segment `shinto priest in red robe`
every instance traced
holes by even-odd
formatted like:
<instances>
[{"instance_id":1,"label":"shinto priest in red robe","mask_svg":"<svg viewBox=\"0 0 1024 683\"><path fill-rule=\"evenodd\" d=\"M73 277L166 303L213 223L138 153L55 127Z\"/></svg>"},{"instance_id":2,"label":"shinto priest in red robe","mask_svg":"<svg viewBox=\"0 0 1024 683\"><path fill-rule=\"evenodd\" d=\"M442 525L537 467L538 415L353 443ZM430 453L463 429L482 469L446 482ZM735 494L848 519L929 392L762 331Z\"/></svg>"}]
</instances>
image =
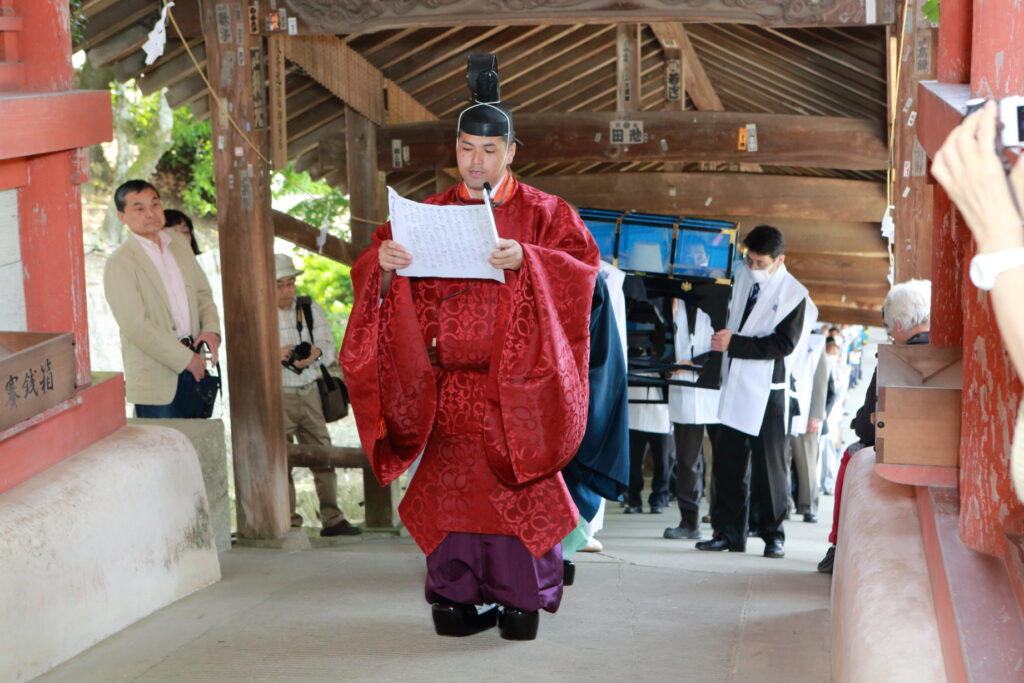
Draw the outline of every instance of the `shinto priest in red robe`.
<instances>
[{"instance_id":1,"label":"shinto priest in red robe","mask_svg":"<svg viewBox=\"0 0 1024 683\"><path fill-rule=\"evenodd\" d=\"M399 509L402 521L427 557L426 599L434 604L435 627L441 635L467 635L443 630L437 609L455 609L472 632L475 618L467 605L497 603L507 612L532 617L535 634L537 610L556 611L562 595L562 561L559 543L577 524L578 513L559 473L575 455L586 426L588 399L589 319L600 252L587 229L567 202L517 181L507 167L515 149L510 113L491 99L478 98L460 117L457 152L463 182L424 201L436 205L480 203L483 182L492 184L499 244L522 252L518 268L505 270L505 283L481 279L400 276L382 267L394 247L390 222L382 225L351 271L356 296L340 356L362 444L378 480L387 486L423 454Z\"/></svg>"}]
</instances>

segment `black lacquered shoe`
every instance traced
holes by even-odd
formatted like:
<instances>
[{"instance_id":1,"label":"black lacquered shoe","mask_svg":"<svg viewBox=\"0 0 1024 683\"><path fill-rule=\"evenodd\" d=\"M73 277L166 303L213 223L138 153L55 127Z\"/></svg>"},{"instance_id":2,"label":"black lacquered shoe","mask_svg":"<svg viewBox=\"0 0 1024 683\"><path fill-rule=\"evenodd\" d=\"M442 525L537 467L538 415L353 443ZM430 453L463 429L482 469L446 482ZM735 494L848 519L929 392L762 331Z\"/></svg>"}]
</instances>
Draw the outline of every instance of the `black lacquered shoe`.
<instances>
[{"instance_id":1,"label":"black lacquered shoe","mask_svg":"<svg viewBox=\"0 0 1024 683\"><path fill-rule=\"evenodd\" d=\"M502 608L498 621L500 629L500 634L503 639L512 640L532 640L536 639L539 623L539 615L538 611L528 612L506 606Z\"/></svg>"},{"instance_id":2,"label":"black lacquered shoe","mask_svg":"<svg viewBox=\"0 0 1024 683\"><path fill-rule=\"evenodd\" d=\"M695 549L703 551L716 551L745 552L745 546L733 545L723 537L716 537L710 540L699 542L695 544Z\"/></svg>"},{"instance_id":3,"label":"black lacquered shoe","mask_svg":"<svg viewBox=\"0 0 1024 683\"><path fill-rule=\"evenodd\" d=\"M576 567L575 563L569 560L563 560L563 578L562 582L564 586L570 586L574 584L574 582Z\"/></svg>"},{"instance_id":4,"label":"black lacquered shoe","mask_svg":"<svg viewBox=\"0 0 1024 683\"><path fill-rule=\"evenodd\" d=\"M432 615L436 633L442 636L463 637L473 635L493 627L497 624L498 614L498 609L494 607L482 613L478 613L476 607L472 605L445 603L432 603Z\"/></svg>"},{"instance_id":5,"label":"black lacquered shoe","mask_svg":"<svg viewBox=\"0 0 1024 683\"><path fill-rule=\"evenodd\" d=\"M780 539L773 539L766 542L766 546L763 555L766 557L776 559L780 559L785 557L784 544Z\"/></svg>"}]
</instances>

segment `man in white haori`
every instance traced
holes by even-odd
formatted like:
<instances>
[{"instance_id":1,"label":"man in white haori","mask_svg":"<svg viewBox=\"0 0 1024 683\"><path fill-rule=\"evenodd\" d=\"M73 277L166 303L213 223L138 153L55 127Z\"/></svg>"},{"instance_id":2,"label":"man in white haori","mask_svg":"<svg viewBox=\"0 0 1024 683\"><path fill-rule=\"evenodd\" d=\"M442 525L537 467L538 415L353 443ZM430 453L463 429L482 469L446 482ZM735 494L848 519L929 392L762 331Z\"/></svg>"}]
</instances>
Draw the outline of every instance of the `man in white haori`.
<instances>
[{"instance_id":1,"label":"man in white haori","mask_svg":"<svg viewBox=\"0 0 1024 683\"><path fill-rule=\"evenodd\" d=\"M787 510L788 477L785 467L784 447L788 420L787 382L790 375L788 359L810 329L804 324L808 291L788 272L784 264L785 241L780 230L764 225L754 228L743 241L748 251L743 262L737 266L727 328L716 332L712 340L712 350L727 352L723 362L724 376L719 409L721 428L714 449L713 476L716 503L712 511L713 539L697 543L698 550L745 552L750 502L760 511L759 534L765 542L764 556L774 558L784 557L783 521Z\"/></svg>"}]
</instances>

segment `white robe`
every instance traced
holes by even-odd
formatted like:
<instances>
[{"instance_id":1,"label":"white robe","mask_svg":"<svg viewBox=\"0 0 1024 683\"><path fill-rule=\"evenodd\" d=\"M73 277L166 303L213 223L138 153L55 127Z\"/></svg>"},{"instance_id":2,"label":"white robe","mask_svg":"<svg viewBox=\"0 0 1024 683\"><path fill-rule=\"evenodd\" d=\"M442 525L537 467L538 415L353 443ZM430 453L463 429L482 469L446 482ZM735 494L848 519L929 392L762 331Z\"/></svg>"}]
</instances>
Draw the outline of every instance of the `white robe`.
<instances>
[{"instance_id":1,"label":"white robe","mask_svg":"<svg viewBox=\"0 0 1024 683\"><path fill-rule=\"evenodd\" d=\"M799 414L793 417L790 433L794 435L801 435L806 433L810 409L815 373L825 346L825 339L824 335L808 334L805 339L804 343L794 351L791 371L795 386L795 395L799 408Z\"/></svg>"},{"instance_id":2,"label":"white robe","mask_svg":"<svg viewBox=\"0 0 1024 683\"><path fill-rule=\"evenodd\" d=\"M669 411L672 422L680 424L717 424L720 390L683 386L669 386ZM694 335L690 336L685 304L680 300L674 313L675 331L675 355L677 362L689 360L711 350L711 338L714 332L710 317L703 311L698 308L694 327ZM699 373L687 371L675 376L676 379L696 381Z\"/></svg>"},{"instance_id":3,"label":"white robe","mask_svg":"<svg viewBox=\"0 0 1024 683\"><path fill-rule=\"evenodd\" d=\"M741 331L740 323L753 281L749 269L742 261L734 268L735 278L727 328L735 334L751 337L771 336L776 326L808 296L808 290L788 272L784 263L780 265L777 273L766 283L762 285L755 305ZM727 352L723 360L724 376L719 409L720 423L754 436L759 434L770 394L775 360L730 359ZM791 354L785 358L786 378L790 373ZM806 324L795 348L800 346L809 329ZM786 388L784 384L775 388Z\"/></svg>"}]
</instances>

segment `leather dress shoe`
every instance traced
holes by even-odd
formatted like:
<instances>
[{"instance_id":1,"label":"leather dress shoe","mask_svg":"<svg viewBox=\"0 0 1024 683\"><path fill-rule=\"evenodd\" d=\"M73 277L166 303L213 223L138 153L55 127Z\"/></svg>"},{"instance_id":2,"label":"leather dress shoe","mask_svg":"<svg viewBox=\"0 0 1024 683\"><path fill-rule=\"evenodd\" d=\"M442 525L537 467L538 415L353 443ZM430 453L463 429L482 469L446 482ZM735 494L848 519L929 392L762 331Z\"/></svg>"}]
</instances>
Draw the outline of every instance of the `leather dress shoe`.
<instances>
[{"instance_id":1,"label":"leather dress shoe","mask_svg":"<svg viewBox=\"0 0 1024 683\"><path fill-rule=\"evenodd\" d=\"M575 563L569 560L563 560L563 577L562 582L564 586L570 586L574 584L575 573L576 567Z\"/></svg>"},{"instance_id":2,"label":"leather dress shoe","mask_svg":"<svg viewBox=\"0 0 1024 683\"><path fill-rule=\"evenodd\" d=\"M529 612L506 606L501 609L498 619L501 638L509 640L534 640L537 634L539 622L539 615L537 611Z\"/></svg>"},{"instance_id":3,"label":"leather dress shoe","mask_svg":"<svg viewBox=\"0 0 1024 683\"><path fill-rule=\"evenodd\" d=\"M745 552L745 546L731 544L728 540L723 537L717 536L710 540L698 542L695 546L697 550L706 551L716 551Z\"/></svg>"},{"instance_id":4,"label":"leather dress shoe","mask_svg":"<svg viewBox=\"0 0 1024 683\"><path fill-rule=\"evenodd\" d=\"M625 514L638 514L642 513L642 506L637 505L637 506L628 505L625 509Z\"/></svg>"},{"instance_id":5,"label":"leather dress shoe","mask_svg":"<svg viewBox=\"0 0 1024 683\"><path fill-rule=\"evenodd\" d=\"M432 604L432 615L436 633L442 636L463 637L475 634L493 627L498 623L498 610L496 606L484 612L479 613L474 605L436 602Z\"/></svg>"},{"instance_id":6,"label":"leather dress shoe","mask_svg":"<svg viewBox=\"0 0 1024 683\"><path fill-rule=\"evenodd\" d=\"M339 522L329 527L323 528L320 532L320 537L330 537L342 535L348 536L359 535L363 533L363 528L351 525L347 520L344 519Z\"/></svg>"},{"instance_id":7,"label":"leather dress shoe","mask_svg":"<svg viewBox=\"0 0 1024 683\"><path fill-rule=\"evenodd\" d=\"M819 518L813 513L803 513L803 521L806 523L817 523Z\"/></svg>"},{"instance_id":8,"label":"leather dress shoe","mask_svg":"<svg viewBox=\"0 0 1024 683\"><path fill-rule=\"evenodd\" d=\"M663 506L660 506L652 505L650 509L650 513L653 514L659 514L663 512Z\"/></svg>"},{"instance_id":9,"label":"leather dress shoe","mask_svg":"<svg viewBox=\"0 0 1024 683\"><path fill-rule=\"evenodd\" d=\"M778 539L773 539L766 542L764 553L764 557L779 559L785 557L784 545L782 540Z\"/></svg>"},{"instance_id":10,"label":"leather dress shoe","mask_svg":"<svg viewBox=\"0 0 1024 683\"><path fill-rule=\"evenodd\" d=\"M681 526L666 528L663 533L663 537L667 539L677 539L700 540L701 536L701 533L699 529L692 529Z\"/></svg>"},{"instance_id":11,"label":"leather dress shoe","mask_svg":"<svg viewBox=\"0 0 1024 683\"><path fill-rule=\"evenodd\" d=\"M706 514L701 517L701 523L706 523L710 524L712 520L712 519L710 514Z\"/></svg>"}]
</instances>

